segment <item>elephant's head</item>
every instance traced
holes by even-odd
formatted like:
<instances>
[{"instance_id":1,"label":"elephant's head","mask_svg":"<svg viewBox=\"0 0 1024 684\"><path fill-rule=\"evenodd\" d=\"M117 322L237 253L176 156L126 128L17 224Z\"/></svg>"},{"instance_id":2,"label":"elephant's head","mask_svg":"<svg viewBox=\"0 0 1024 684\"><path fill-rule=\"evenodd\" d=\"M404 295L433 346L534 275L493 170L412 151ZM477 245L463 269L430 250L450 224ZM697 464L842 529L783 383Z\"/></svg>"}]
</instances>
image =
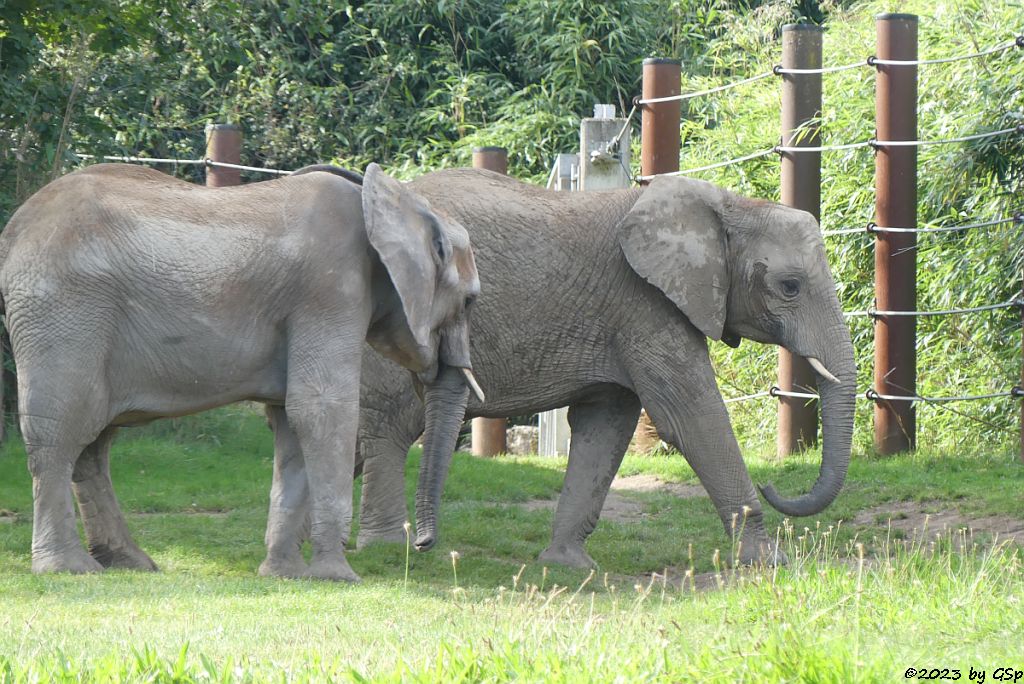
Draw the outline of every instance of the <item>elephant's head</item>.
<instances>
[{"instance_id":1,"label":"elephant's head","mask_svg":"<svg viewBox=\"0 0 1024 684\"><path fill-rule=\"evenodd\" d=\"M368 239L382 263L374 277L375 312L367 340L377 351L415 372L417 386L424 388L426 423L417 505L418 545L428 549L435 537L436 512L446 474L464 416L470 388L482 403L484 396L471 371L468 314L481 289L467 231L455 221L432 210L427 201L397 181L386 176L376 164L370 164L363 180L362 201Z\"/></svg>"},{"instance_id":2,"label":"elephant's head","mask_svg":"<svg viewBox=\"0 0 1024 684\"><path fill-rule=\"evenodd\" d=\"M770 484L760 489L771 506L790 516L817 514L833 501L843 485L849 461L853 425L856 371L852 343L843 317L817 222L810 214L777 204L741 197L705 182L676 177L660 177L649 185L620 225L620 244L631 267L668 297L699 331L708 337L737 346L741 337L779 345L809 360L817 373L822 405L823 458L819 477L811 492L794 500L782 499Z\"/></svg>"}]
</instances>

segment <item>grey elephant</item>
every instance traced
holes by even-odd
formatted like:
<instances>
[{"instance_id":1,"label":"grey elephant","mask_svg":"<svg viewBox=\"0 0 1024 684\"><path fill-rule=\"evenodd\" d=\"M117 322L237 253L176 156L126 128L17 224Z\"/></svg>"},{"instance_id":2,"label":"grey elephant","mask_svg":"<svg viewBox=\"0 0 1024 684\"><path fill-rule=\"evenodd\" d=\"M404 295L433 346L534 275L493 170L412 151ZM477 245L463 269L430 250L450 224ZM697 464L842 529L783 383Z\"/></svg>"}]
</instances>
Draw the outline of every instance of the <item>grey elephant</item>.
<instances>
[{"instance_id":1,"label":"grey elephant","mask_svg":"<svg viewBox=\"0 0 1024 684\"><path fill-rule=\"evenodd\" d=\"M856 373L852 344L842 314L817 223L810 214L772 203L747 199L704 182L676 177L657 178L644 188L588 193L554 193L484 170L458 169L427 173L409 186L465 226L472 238L486 298L476 308L472 323L472 350L476 372L488 391L487 402L470 401L467 416L507 417L568 405L572 437L566 477L557 505L552 540L540 559L577 567L594 564L583 544L596 525L606 495L627 447L642 406L646 408L663 439L681 451L703 484L728 532L742 530L740 554L745 561L780 559L762 523L762 508L744 463L709 359L707 338L738 345L740 338L777 344L810 359L819 376L824 444L820 474L811 491L794 499L783 498L769 485L761 490L768 503L789 516L819 513L834 500L843 485L850 456ZM456 420L461 411L425 412L413 395L411 380L373 352L364 355L360 441L364 461L359 543L404 539L403 468L408 448L424 428L451 435L450 425L439 429L431 421ZM417 548L427 549L437 540L438 505L450 454L449 443L434 442L425 446L416 501Z\"/></svg>"},{"instance_id":2,"label":"grey elephant","mask_svg":"<svg viewBox=\"0 0 1024 684\"><path fill-rule=\"evenodd\" d=\"M344 553L352 512L352 483L364 343L417 374L417 382L429 388L445 377L446 391L468 395L471 378L466 305L478 295L480 285L466 231L455 221L432 211L424 200L371 164L362 187L329 173L313 173L232 188L208 189L181 182L156 171L128 165L97 165L58 179L35 194L15 214L0 237L0 285L17 371L21 426L33 481L32 571L94 572L105 567L156 568L130 537L110 481L108 451L116 429L244 400L263 401L276 432L278 470L272 496L267 555L260 574L357 581ZM312 561L308 566L296 549L275 544L277 528L288 529L298 505L311 516ZM90 553L82 548L75 526L72 485L82 517ZM437 435L446 445L455 437Z\"/></svg>"}]
</instances>

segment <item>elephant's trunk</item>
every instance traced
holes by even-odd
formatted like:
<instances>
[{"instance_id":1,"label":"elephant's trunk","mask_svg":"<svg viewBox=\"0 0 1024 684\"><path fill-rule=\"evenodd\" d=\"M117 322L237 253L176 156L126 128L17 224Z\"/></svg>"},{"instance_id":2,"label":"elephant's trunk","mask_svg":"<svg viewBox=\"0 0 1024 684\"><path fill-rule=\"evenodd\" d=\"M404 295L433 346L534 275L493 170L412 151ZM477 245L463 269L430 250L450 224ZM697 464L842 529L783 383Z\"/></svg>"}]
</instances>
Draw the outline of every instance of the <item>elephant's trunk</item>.
<instances>
[{"instance_id":1,"label":"elephant's trunk","mask_svg":"<svg viewBox=\"0 0 1024 684\"><path fill-rule=\"evenodd\" d=\"M856 396L856 368L849 333L845 326L839 326L830 339L830 353L825 356L825 366L835 375L836 383L819 374L818 385L821 402L822 430L823 434L822 459L819 476L809 494L793 499L784 499L770 484L760 487L761 493L772 507L789 516L806 516L818 514L832 503L842 488L849 464L854 420L854 407Z\"/></svg>"},{"instance_id":2,"label":"elephant's trunk","mask_svg":"<svg viewBox=\"0 0 1024 684\"><path fill-rule=\"evenodd\" d=\"M469 390L460 367L442 365L435 381L426 387L424 396L425 408L425 422L424 445L416 497L416 515L417 535L414 546L420 551L426 551L436 543L438 536L438 521L441 496L468 402Z\"/></svg>"}]
</instances>

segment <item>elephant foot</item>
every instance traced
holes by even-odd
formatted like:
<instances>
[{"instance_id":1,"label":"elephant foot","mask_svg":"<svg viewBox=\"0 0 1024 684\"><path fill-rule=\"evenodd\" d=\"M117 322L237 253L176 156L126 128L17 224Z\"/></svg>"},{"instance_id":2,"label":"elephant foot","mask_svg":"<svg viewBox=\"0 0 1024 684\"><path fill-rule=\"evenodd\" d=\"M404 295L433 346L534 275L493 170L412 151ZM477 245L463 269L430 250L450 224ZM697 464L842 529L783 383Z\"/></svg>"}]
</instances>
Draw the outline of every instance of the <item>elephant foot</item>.
<instances>
[{"instance_id":1,"label":"elephant foot","mask_svg":"<svg viewBox=\"0 0 1024 684\"><path fill-rule=\"evenodd\" d=\"M296 578L304 578L310 576L310 567L300 555L289 557L273 557L269 555L260 565L258 571L258 575L263 577Z\"/></svg>"},{"instance_id":2,"label":"elephant foot","mask_svg":"<svg viewBox=\"0 0 1024 684\"><path fill-rule=\"evenodd\" d=\"M356 548L361 549L371 544L384 543L396 543L405 545L407 541L407 535L403 527L401 525L396 529L378 530L364 530L361 528L357 538Z\"/></svg>"},{"instance_id":3,"label":"elephant foot","mask_svg":"<svg viewBox=\"0 0 1024 684\"><path fill-rule=\"evenodd\" d=\"M305 576L312 578L355 583L361 581L360 577L353 571L343 553L333 554L317 554L310 565Z\"/></svg>"},{"instance_id":4,"label":"elephant foot","mask_svg":"<svg viewBox=\"0 0 1024 684\"><path fill-rule=\"evenodd\" d=\"M36 574L65 572L73 574L81 574L102 572L104 568L100 563L81 549L77 549L58 554L48 555L33 554L32 565L32 572Z\"/></svg>"},{"instance_id":5,"label":"elephant foot","mask_svg":"<svg viewBox=\"0 0 1024 684\"><path fill-rule=\"evenodd\" d=\"M596 568L597 564L584 549L582 545L552 544L542 552L538 558L541 562L557 564L575 568L587 569Z\"/></svg>"},{"instance_id":6,"label":"elephant foot","mask_svg":"<svg viewBox=\"0 0 1024 684\"><path fill-rule=\"evenodd\" d=\"M745 538L741 543L739 559L742 564L747 565L784 566L789 564L788 557L776 544L765 537L761 538Z\"/></svg>"},{"instance_id":7,"label":"elephant foot","mask_svg":"<svg viewBox=\"0 0 1024 684\"><path fill-rule=\"evenodd\" d=\"M135 545L112 548L106 545L97 545L90 548L90 555L105 568L127 569L151 572L158 572L158 567L148 555Z\"/></svg>"}]
</instances>

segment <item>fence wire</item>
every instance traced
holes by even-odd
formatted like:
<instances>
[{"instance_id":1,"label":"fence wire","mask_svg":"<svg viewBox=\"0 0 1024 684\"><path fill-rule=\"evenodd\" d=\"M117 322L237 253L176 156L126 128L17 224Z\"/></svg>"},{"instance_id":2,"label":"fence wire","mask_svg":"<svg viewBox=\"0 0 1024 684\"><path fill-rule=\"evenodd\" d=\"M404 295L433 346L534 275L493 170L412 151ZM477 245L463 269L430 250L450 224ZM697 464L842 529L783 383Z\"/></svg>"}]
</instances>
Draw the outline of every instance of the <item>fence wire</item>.
<instances>
[{"instance_id":1,"label":"fence wire","mask_svg":"<svg viewBox=\"0 0 1024 684\"><path fill-rule=\"evenodd\" d=\"M202 165L206 164L204 159L195 159L158 158L131 156L101 155L97 155L81 153L73 153L75 157L82 159L103 160L101 161L131 163L154 164Z\"/></svg>"},{"instance_id":2,"label":"fence wire","mask_svg":"<svg viewBox=\"0 0 1024 684\"><path fill-rule=\"evenodd\" d=\"M640 175L635 178L639 181L650 180L660 176L674 176L685 175L720 168L770 155L776 152L775 148L769 148L760 151L725 161L704 166L660 174Z\"/></svg>"},{"instance_id":3,"label":"fence wire","mask_svg":"<svg viewBox=\"0 0 1024 684\"><path fill-rule=\"evenodd\" d=\"M638 175L634 180L641 181L650 180L659 176L672 176L687 175L729 166L777 153L781 154L835 151L864 148L897 147L917 147L930 145L953 144L996 137L1013 133L1024 134L1024 123L1012 127L971 135L932 140L886 141L873 139L851 143L816 146L787 146L779 145L721 162L687 169L659 174ZM843 233L859 232L855 229L844 229ZM841 234L836 231L830 234Z\"/></svg>"},{"instance_id":4,"label":"fence wire","mask_svg":"<svg viewBox=\"0 0 1024 684\"><path fill-rule=\"evenodd\" d=\"M677 95L646 99L636 99L638 105L652 104L673 101L681 101L718 93L775 75L812 75L836 73L863 68L875 68L879 66L922 66L949 63L979 58L1003 52L1016 47L1024 49L1024 35L1020 35L1012 39L996 45L988 49L968 54L920 60L898 60L882 59L872 56L858 62L826 67L812 68L789 68L777 65L770 71L757 74L750 77L711 88Z\"/></svg>"},{"instance_id":5,"label":"fence wire","mask_svg":"<svg viewBox=\"0 0 1024 684\"><path fill-rule=\"evenodd\" d=\"M867 64L871 66L919 66L950 63L983 57L1005 51L1015 47L1024 47L1024 34L1013 39L983 51L962 55L939 58L919 60L901 60L881 59L873 56L868 58Z\"/></svg>"},{"instance_id":6,"label":"fence wire","mask_svg":"<svg viewBox=\"0 0 1024 684\"><path fill-rule=\"evenodd\" d=\"M892 401L929 403L940 404L967 401L978 401L1009 397L1016 398L1024 398L1024 388L1015 386L1009 390L985 394L936 397L928 397L917 395L902 396L881 394L870 388L857 393L858 400L874 402L883 401ZM727 404L736 403L765 398L794 398L819 401L821 396L815 393L788 391L772 386L769 390L723 400Z\"/></svg>"},{"instance_id":7,"label":"fence wire","mask_svg":"<svg viewBox=\"0 0 1024 684\"><path fill-rule=\"evenodd\" d=\"M897 317L923 317L955 315L1010 308L1021 307L1024 302L1019 295L1017 298L998 304L986 305L964 308L927 311L901 311L869 309L861 311L853 311L843 312L843 317L869 317L874 318Z\"/></svg>"},{"instance_id":8,"label":"fence wire","mask_svg":"<svg viewBox=\"0 0 1024 684\"><path fill-rule=\"evenodd\" d=\"M290 175L294 171L260 167L256 167L222 162L218 162L207 158L201 161L208 167L212 167L233 169L243 171L256 172L277 175Z\"/></svg>"},{"instance_id":9,"label":"fence wire","mask_svg":"<svg viewBox=\"0 0 1024 684\"><path fill-rule=\"evenodd\" d=\"M1024 223L1024 212L1019 212L1013 216L968 224L948 226L909 228L878 226L870 222L862 228L834 229L821 231L823 236L845 235L852 234L870 235L877 233L910 233L921 234L955 232L994 226L1009 223Z\"/></svg>"},{"instance_id":10,"label":"fence wire","mask_svg":"<svg viewBox=\"0 0 1024 684\"><path fill-rule=\"evenodd\" d=\"M636 104L641 105L658 103L672 101L682 101L721 92L750 83L755 82L773 76L776 72L774 70L765 72L734 82L704 90L677 95L645 99L637 99Z\"/></svg>"},{"instance_id":11,"label":"fence wire","mask_svg":"<svg viewBox=\"0 0 1024 684\"><path fill-rule=\"evenodd\" d=\"M161 158L132 156L104 155L97 155L82 153L73 153L76 158L116 162L150 164L200 165L207 167L225 168L243 171L279 175L290 175L293 171L220 162L208 158L194 159Z\"/></svg>"}]
</instances>

